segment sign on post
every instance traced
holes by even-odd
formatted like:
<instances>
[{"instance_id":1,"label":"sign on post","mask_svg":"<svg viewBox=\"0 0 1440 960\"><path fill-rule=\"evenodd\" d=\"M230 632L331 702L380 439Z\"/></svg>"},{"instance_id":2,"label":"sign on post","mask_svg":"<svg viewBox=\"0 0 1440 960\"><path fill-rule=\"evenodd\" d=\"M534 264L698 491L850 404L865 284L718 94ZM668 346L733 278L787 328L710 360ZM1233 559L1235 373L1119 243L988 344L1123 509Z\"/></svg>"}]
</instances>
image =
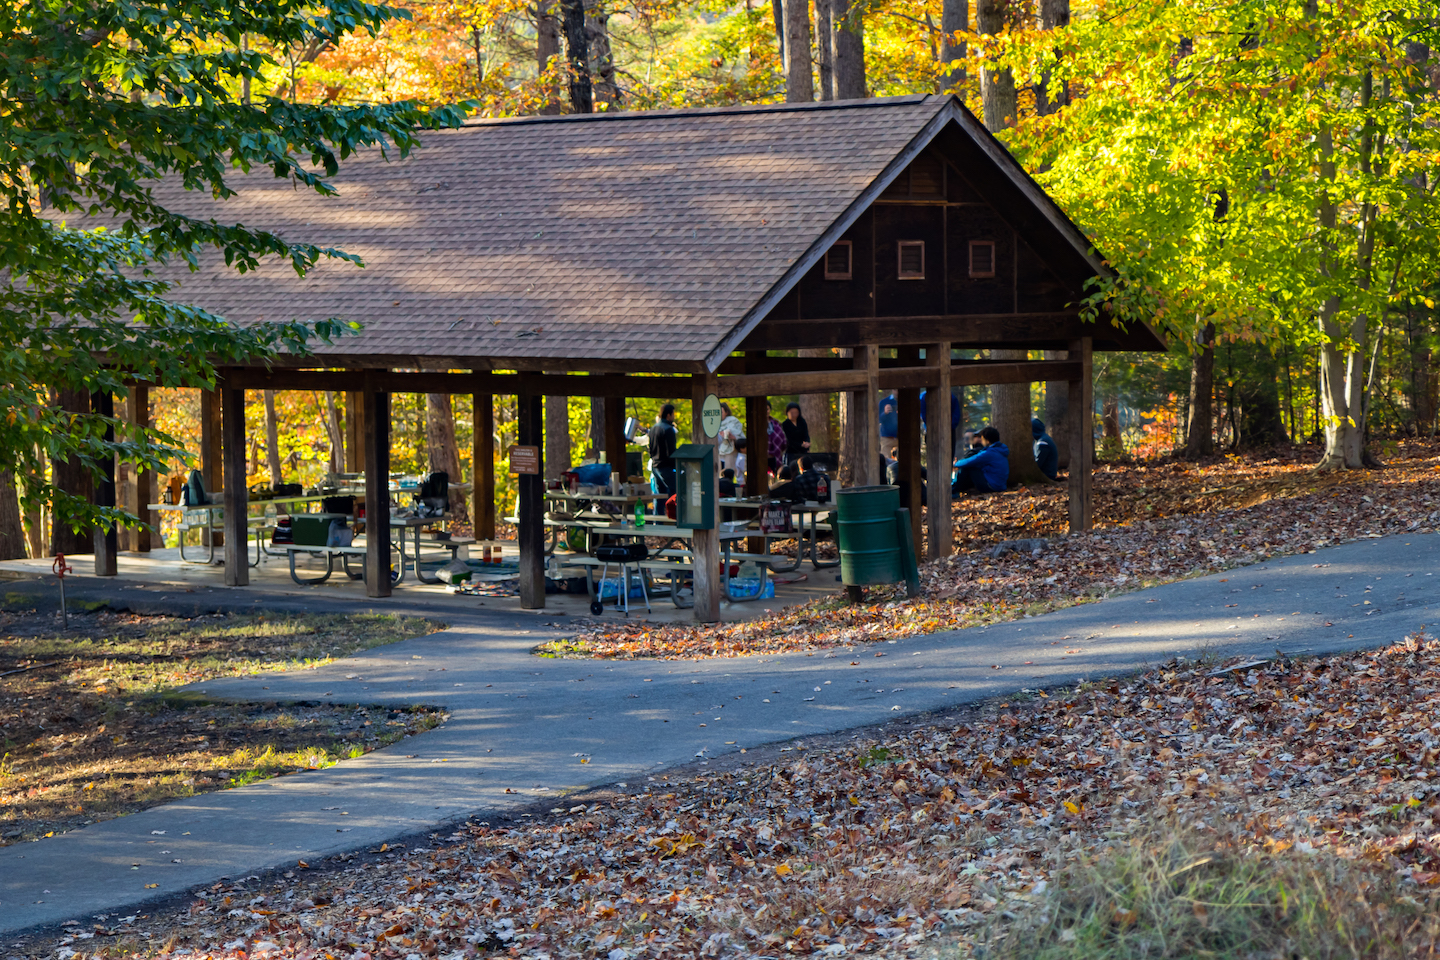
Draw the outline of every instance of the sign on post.
<instances>
[{"instance_id":1,"label":"sign on post","mask_svg":"<svg viewBox=\"0 0 1440 960\"><path fill-rule=\"evenodd\" d=\"M511 474L528 475L535 475L540 473L540 447L535 445L513 445L509 448L508 455L510 470Z\"/></svg>"},{"instance_id":2,"label":"sign on post","mask_svg":"<svg viewBox=\"0 0 1440 960\"><path fill-rule=\"evenodd\" d=\"M717 438L723 417L723 413L718 396L711 392L705 397L701 409L701 424L704 436L708 439Z\"/></svg>"}]
</instances>

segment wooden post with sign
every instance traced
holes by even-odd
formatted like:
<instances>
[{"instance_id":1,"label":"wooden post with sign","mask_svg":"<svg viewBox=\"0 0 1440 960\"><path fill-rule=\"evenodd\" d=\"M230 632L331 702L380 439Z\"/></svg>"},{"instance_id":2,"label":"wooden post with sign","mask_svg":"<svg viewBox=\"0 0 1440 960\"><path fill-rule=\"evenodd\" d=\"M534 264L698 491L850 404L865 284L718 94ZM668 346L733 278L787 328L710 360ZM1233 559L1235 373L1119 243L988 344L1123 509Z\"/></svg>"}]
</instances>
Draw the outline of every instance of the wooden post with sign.
<instances>
[{"instance_id":1,"label":"wooden post with sign","mask_svg":"<svg viewBox=\"0 0 1440 960\"><path fill-rule=\"evenodd\" d=\"M723 580L720 575L720 557L718 529L713 528L692 530L692 576L694 599L693 618L700 623L718 622ZM722 417L719 399L715 392L717 378L712 374L695 374L692 379L692 444L714 445ZM713 469L701 481L710 486L705 494L713 504L718 480Z\"/></svg>"},{"instance_id":2,"label":"wooden post with sign","mask_svg":"<svg viewBox=\"0 0 1440 960\"><path fill-rule=\"evenodd\" d=\"M519 560L521 608L526 609L543 609L545 605L544 548L545 541L543 460L541 450L544 432L543 400L540 392L524 381L518 397L517 438L520 442L510 448L510 470L518 475L517 530Z\"/></svg>"}]
</instances>

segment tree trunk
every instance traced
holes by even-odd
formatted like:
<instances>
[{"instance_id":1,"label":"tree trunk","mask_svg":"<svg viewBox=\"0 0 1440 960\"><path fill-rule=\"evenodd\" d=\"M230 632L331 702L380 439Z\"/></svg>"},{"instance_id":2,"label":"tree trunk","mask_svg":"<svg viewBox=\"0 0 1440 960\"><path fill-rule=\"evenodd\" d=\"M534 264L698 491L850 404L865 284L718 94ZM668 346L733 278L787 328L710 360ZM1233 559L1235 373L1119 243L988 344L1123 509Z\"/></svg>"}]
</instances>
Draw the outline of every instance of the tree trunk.
<instances>
[{"instance_id":1,"label":"tree trunk","mask_svg":"<svg viewBox=\"0 0 1440 960\"><path fill-rule=\"evenodd\" d=\"M1189 398L1189 415L1183 458L1189 460L1197 460L1214 454L1213 421L1213 382L1215 327L1213 323L1207 323L1201 332L1199 349L1192 358Z\"/></svg>"},{"instance_id":2,"label":"tree trunk","mask_svg":"<svg viewBox=\"0 0 1440 960\"><path fill-rule=\"evenodd\" d=\"M1055 113L1070 102L1068 85L1062 82L1052 99L1049 89L1052 81L1052 75L1046 71L1034 88L1035 106L1037 114L1044 116ZM1048 31L1068 27L1070 20L1070 0L1040 0L1040 29Z\"/></svg>"},{"instance_id":3,"label":"tree trunk","mask_svg":"<svg viewBox=\"0 0 1440 960\"><path fill-rule=\"evenodd\" d=\"M1102 447L1108 456L1117 457L1124 455L1123 439L1120 426L1119 411L1120 398L1113 386L1108 386L1102 403Z\"/></svg>"},{"instance_id":4,"label":"tree trunk","mask_svg":"<svg viewBox=\"0 0 1440 960\"><path fill-rule=\"evenodd\" d=\"M801 408L801 414L807 422L811 437L811 452L829 451L834 449L834 442L831 436L830 421L830 394L802 394L797 398ZM798 356L804 358L832 357L834 353L828 348L806 348L798 350Z\"/></svg>"},{"instance_id":5,"label":"tree trunk","mask_svg":"<svg viewBox=\"0 0 1440 960\"><path fill-rule=\"evenodd\" d=\"M604 446L605 399L601 397L592 397L590 404L589 449L587 457L591 450L598 457Z\"/></svg>"},{"instance_id":6,"label":"tree trunk","mask_svg":"<svg viewBox=\"0 0 1440 960\"><path fill-rule=\"evenodd\" d=\"M783 0L785 31L785 65L786 102L809 102L814 100L809 23L809 0Z\"/></svg>"},{"instance_id":7,"label":"tree trunk","mask_svg":"<svg viewBox=\"0 0 1440 960\"><path fill-rule=\"evenodd\" d=\"M965 61L968 51L966 42L956 38L956 32L969 32L970 0L942 0L940 53L942 85L943 92L956 92L966 77Z\"/></svg>"},{"instance_id":8,"label":"tree trunk","mask_svg":"<svg viewBox=\"0 0 1440 960\"><path fill-rule=\"evenodd\" d=\"M25 533L14 474L9 470L0 469L0 560L23 559L27 554Z\"/></svg>"},{"instance_id":9,"label":"tree trunk","mask_svg":"<svg viewBox=\"0 0 1440 960\"><path fill-rule=\"evenodd\" d=\"M844 391L839 394L838 409L839 433L839 466L838 481L842 487L861 484L865 475L860 462L861 452L863 448L866 425L858 421L852 392ZM853 360L853 348L842 348L839 355Z\"/></svg>"},{"instance_id":10,"label":"tree trunk","mask_svg":"<svg viewBox=\"0 0 1440 960\"><path fill-rule=\"evenodd\" d=\"M426 394L426 436L430 470L446 473L451 483L457 483L461 481L460 460L454 420L452 400L450 394ZM469 513L466 494L451 488L449 495L449 510L455 520L469 523Z\"/></svg>"},{"instance_id":11,"label":"tree trunk","mask_svg":"<svg viewBox=\"0 0 1440 960\"><path fill-rule=\"evenodd\" d=\"M785 61L785 25L783 0L771 0L772 6L773 21L777 40L778 57L783 69Z\"/></svg>"},{"instance_id":12,"label":"tree trunk","mask_svg":"<svg viewBox=\"0 0 1440 960\"><path fill-rule=\"evenodd\" d=\"M555 13L555 0L538 0L536 12L537 45L536 49L537 63L537 70L541 75L550 67L553 59L560 55L559 23ZM544 115L556 115L561 113L561 106L553 88L546 90L545 102L540 111Z\"/></svg>"},{"instance_id":13,"label":"tree trunk","mask_svg":"<svg viewBox=\"0 0 1440 960\"><path fill-rule=\"evenodd\" d=\"M326 428L330 441L330 468L332 472L337 473L344 472L345 459L344 452L344 435L340 420L339 412L336 401L336 394L332 391L325 391L326 410L325 419Z\"/></svg>"},{"instance_id":14,"label":"tree trunk","mask_svg":"<svg viewBox=\"0 0 1440 960\"><path fill-rule=\"evenodd\" d=\"M1364 317L1354 318L1347 327L1336 319L1341 307L1339 296L1331 296L1324 304L1317 317L1322 340L1320 351L1320 398L1326 448L1316 470L1357 469L1363 467L1363 378L1367 323ZM1327 255L1322 261L1322 271L1331 277L1339 270L1332 240L1337 225L1338 204L1329 189L1322 189L1318 204L1318 218L1323 231ZM1316 136L1320 149L1320 178L1333 185L1336 174L1332 131L1323 122ZM1356 350L1342 352L1338 345L1349 342Z\"/></svg>"},{"instance_id":15,"label":"tree trunk","mask_svg":"<svg viewBox=\"0 0 1440 960\"><path fill-rule=\"evenodd\" d=\"M554 478L570 468L572 464L569 430L568 397L560 396L546 396L544 402L545 419L544 432L544 463L547 477Z\"/></svg>"},{"instance_id":16,"label":"tree trunk","mask_svg":"<svg viewBox=\"0 0 1440 960\"><path fill-rule=\"evenodd\" d=\"M814 0L815 20L815 47L817 56L820 87L819 96L820 101L831 101L836 99L833 69L833 30L831 0Z\"/></svg>"},{"instance_id":17,"label":"tree trunk","mask_svg":"<svg viewBox=\"0 0 1440 960\"><path fill-rule=\"evenodd\" d=\"M990 385L992 399L990 423L999 431L1001 440L1008 447L1010 468L1009 479L1010 484L1047 484L1051 482L1038 467L1034 457L1031 421L1033 416L1030 400L1030 384L1015 384ZM1023 350L997 350L990 350L990 358L994 360L1026 360L1029 352Z\"/></svg>"},{"instance_id":18,"label":"tree trunk","mask_svg":"<svg viewBox=\"0 0 1440 960\"><path fill-rule=\"evenodd\" d=\"M1017 93L1011 70L986 67L981 71L981 92L984 124L992 133L1005 129L1014 124L1018 112ZM977 0L976 15L978 33L985 35L998 35L1006 30L1008 9L1007 0Z\"/></svg>"},{"instance_id":19,"label":"tree trunk","mask_svg":"<svg viewBox=\"0 0 1440 960\"><path fill-rule=\"evenodd\" d=\"M264 402L267 460L272 487L283 481L282 464L279 450L277 421L274 391L268 389L263 392Z\"/></svg>"},{"instance_id":20,"label":"tree trunk","mask_svg":"<svg viewBox=\"0 0 1440 960\"><path fill-rule=\"evenodd\" d=\"M590 69L590 58L586 25L586 14L584 0L560 0L563 18L562 23L566 46L569 77L569 92L571 112L575 114L588 114L593 112L593 102Z\"/></svg>"},{"instance_id":21,"label":"tree trunk","mask_svg":"<svg viewBox=\"0 0 1440 960\"><path fill-rule=\"evenodd\" d=\"M837 100L860 99L867 98L863 16L866 5L860 0L831 0L832 38L831 61Z\"/></svg>"},{"instance_id":22,"label":"tree trunk","mask_svg":"<svg viewBox=\"0 0 1440 960\"><path fill-rule=\"evenodd\" d=\"M1068 468L1070 460L1070 447L1071 423L1068 415L1068 383L1064 381L1051 381L1045 383L1045 414L1043 418L1048 431L1055 443L1058 454L1058 467ZM1068 351L1045 351L1044 355L1046 360L1064 360L1068 358Z\"/></svg>"},{"instance_id":23,"label":"tree trunk","mask_svg":"<svg viewBox=\"0 0 1440 960\"><path fill-rule=\"evenodd\" d=\"M620 110L621 98L608 28L609 13L604 9L603 0L585 0L585 10L590 74L592 78L594 99L596 103L603 104L606 110Z\"/></svg>"}]
</instances>

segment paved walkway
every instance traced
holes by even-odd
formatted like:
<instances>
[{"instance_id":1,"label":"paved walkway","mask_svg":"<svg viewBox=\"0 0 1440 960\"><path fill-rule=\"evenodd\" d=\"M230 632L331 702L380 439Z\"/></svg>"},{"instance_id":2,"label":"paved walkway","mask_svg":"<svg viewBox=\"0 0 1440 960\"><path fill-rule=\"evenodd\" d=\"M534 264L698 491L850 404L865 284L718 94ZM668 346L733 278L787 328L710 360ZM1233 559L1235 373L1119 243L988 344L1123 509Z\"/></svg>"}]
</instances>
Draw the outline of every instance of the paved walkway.
<instances>
[{"instance_id":1,"label":"paved walkway","mask_svg":"<svg viewBox=\"0 0 1440 960\"><path fill-rule=\"evenodd\" d=\"M1437 617L1440 601L1440 535L1369 540L1130 594L1020 622L919 637L845 651L695 662L605 662L541 659L527 651L556 631L543 614L459 616L445 610L451 630L370 651L313 671L209 682L197 687L215 697L441 704L452 719L436 730L339 766L184 800L43 841L0 849L0 933L121 909L217 880L370 845L476 814L513 809L578 788L644 775L648 771L765 742L867 725L1034 687L1120 673L1205 650L1223 654L1322 653L1395 642ZM160 603L143 591L79 581L79 595L122 595L133 608ZM218 595L192 599L201 608L216 606ZM304 603L277 597L270 610Z\"/></svg>"}]
</instances>

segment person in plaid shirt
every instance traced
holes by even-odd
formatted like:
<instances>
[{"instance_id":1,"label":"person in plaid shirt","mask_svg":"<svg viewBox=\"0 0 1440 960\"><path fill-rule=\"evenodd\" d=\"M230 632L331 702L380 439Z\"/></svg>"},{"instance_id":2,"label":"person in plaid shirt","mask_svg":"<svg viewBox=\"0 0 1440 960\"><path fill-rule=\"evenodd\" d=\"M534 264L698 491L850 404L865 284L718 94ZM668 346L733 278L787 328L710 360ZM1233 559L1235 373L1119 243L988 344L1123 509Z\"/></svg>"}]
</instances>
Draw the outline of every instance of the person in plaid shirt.
<instances>
[{"instance_id":1,"label":"person in plaid shirt","mask_svg":"<svg viewBox=\"0 0 1440 960\"><path fill-rule=\"evenodd\" d=\"M770 402L767 398L767 431L768 443L767 447L768 467L769 472L773 475L784 461L787 442L783 428L778 420L772 416Z\"/></svg>"}]
</instances>

